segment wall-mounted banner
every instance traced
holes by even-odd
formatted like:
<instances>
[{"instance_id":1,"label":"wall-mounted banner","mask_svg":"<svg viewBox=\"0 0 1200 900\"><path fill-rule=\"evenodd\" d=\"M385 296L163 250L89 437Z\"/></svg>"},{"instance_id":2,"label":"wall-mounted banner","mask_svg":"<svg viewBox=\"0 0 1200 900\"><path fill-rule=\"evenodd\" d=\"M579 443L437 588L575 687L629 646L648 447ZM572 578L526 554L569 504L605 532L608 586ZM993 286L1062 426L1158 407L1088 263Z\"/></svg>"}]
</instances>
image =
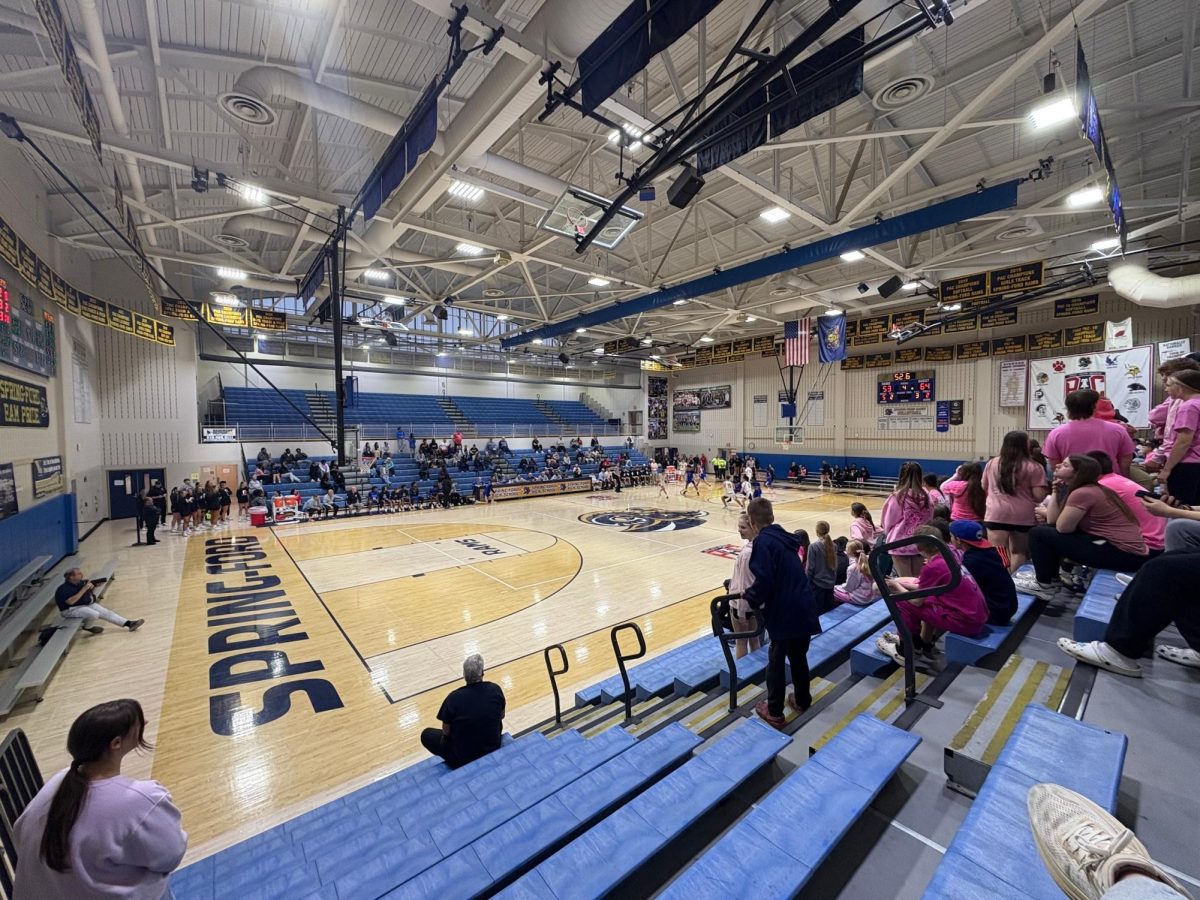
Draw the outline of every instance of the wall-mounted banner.
<instances>
[{"instance_id":1,"label":"wall-mounted banner","mask_svg":"<svg viewBox=\"0 0 1200 900\"><path fill-rule=\"evenodd\" d=\"M808 391L805 409L805 424L814 427L825 426L824 408L825 402L825 391Z\"/></svg>"},{"instance_id":2,"label":"wall-mounted banner","mask_svg":"<svg viewBox=\"0 0 1200 900\"><path fill-rule=\"evenodd\" d=\"M921 348L902 348L895 351L895 362L898 364L904 364L923 361L923 353Z\"/></svg>"},{"instance_id":3,"label":"wall-mounted banner","mask_svg":"<svg viewBox=\"0 0 1200 900\"><path fill-rule=\"evenodd\" d=\"M864 361L866 357L858 356L848 357L840 361L840 368L843 370L860 370L865 368Z\"/></svg>"},{"instance_id":4,"label":"wall-mounted banner","mask_svg":"<svg viewBox=\"0 0 1200 900\"><path fill-rule=\"evenodd\" d=\"M1034 333L1029 335L1028 344L1028 348L1030 352L1036 352L1061 349L1063 345L1063 333L1061 329L1054 331L1047 331Z\"/></svg>"},{"instance_id":5,"label":"wall-mounted banner","mask_svg":"<svg viewBox=\"0 0 1200 900\"><path fill-rule=\"evenodd\" d=\"M160 299L160 308L163 315L188 321L198 321L197 317L190 306L182 300L163 296Z\"/></svg>"},{"instance_id":6,"label":"wall-mounted banner","mask_svg":"<svg viewBox=\"0 0 1200 900\"><path fill-rule=\"evenodd\" d=\"M1030 362L1028 429L1050 429L1066 420L1065 397L1074 390L1093 389L1110 400L1135 428L1148 428L1153 373L1150 346L1140 346L1126 351L1109 353L1100 352L1058 356Z\"/></svg>"},{"instance_id":7,"label":"wall-mounted banner","mask_svg":"<svg viewBox=\"0 0 1200 900\"><path fill-rule=\"evenodd\" d=\"M727 385L699 388L699 409L704 410L726 409L731 407L731 386Z\"/></svg>"},{"instance_id":8,"label":"wall-mounted banner","mask_svg":"<svg viewBox=\"0 0 1200 900\"><path fill-rule=\"evenodd\" d=\"M674 390L672 396L672 408L674 411L685 410L698 410L700 407L700 395L698 389L686 389L682 390Z\"/></svg>"},{"instance_id":9,"label":"wall-mounted banner","mask_svg":"<svg viewBox=\"0 0 1200 900\"><path fill-rule=\"evenodd\" d=\"M0 426L13 427L49 427L49 417L47 391L44 387L0 375Z\"/></svg>"},{"instance_id":10,"label":"wall-mounted banner","mask_svg":"<svg viewBox=\"0 0 1200 900\"><path fill-rule=\"evenodd\" d=\"M697 410L695 411L682 411L674 412L673 417L673 425L672 430L676 433L699 433L701 421L700 418L701 413Z\"/></svg>"},{"instance_id":11,"label":"wall-mounted banner","mask_svg":"<svg viewBox=\"0 0 1200 900\"><path fill-rule=\"evenodd\" d=\"M202 443L238 443L237 429L230 427L204 427L202 430Z\"/></svg>"},{"instance_id":12,"label":"wall-mounted banner","mask_svg":"<svg viewBox=\"0 0 1200 900\"><path fill-rule=\"evenodd\" d=\"M923 358L925 362L952 362L954 358L954 347L950 346L944 347L928 347L924 348L924 354Z\"/></svg>"},{"instance_id":13,"label":"wall-mounted banner","mask_svg":"<svg viewBox=\"0 0 1200 900\"><path fill-rule=\"evenodd\" d=\"M652 441L657 440L666 440L668 436L668 418L667 411L668 381L667 377L648 376L647 380L648 392L647 427L647 438Z\"/></svg>"},{"instance_id":14,"label":"wall-mounted banner","mask_svg":"<svg viewBox=\"0 0 1200 900\"><path fill-rule=\"evenodd\" d=\"M1020 335L994 339L991 342L991 352L993 356L1000 356L1026 352L1027 348L1025 335Z\"/></svg>"},{"instance_id":15,"label":"wall-mounted banner","mask_svg":"<svg viewBox=\"0 0 1200 900\"><path fill-rule=\"evenodd\" d=\"M589 491L593 488L590 479L568 480L561 481L503 485L493 488L492 500L503 500L527 498Z\"/></svg>"},{"instance_id":16,"label":"wall-mounted banner","mask_svg":"<svg viewBox=\"0 0 1200 900\"><path fill-rule=\"evenodd\" d=\"M46 31L49 42L62 71L86 134L98 161L103 165L103 159L100 132L100 120L93 100L87 87L72 39L67 29L57 0L35 0L35 7Z\"/></svg>"},{"instance_id":17,"label":"wall-mounted banner","mask_svg":"<svg viewBox=\"0 0 1200 900\"><path fill-rule=\"evenodd\" d=\"M1190 338L1180 339L1158 343L1158 361L1160 365L1165 362L1170 360L1185 357L1190 351Z\"/></svg>"},{"instance_id":18,"label":"wall-mounted banner","mask_svg":"<svg viewBox=\"0 0 1200 900\"><path fill-rule=\"evenodd\" d=\"M1081 348L1097 345L1103 342L1102 326L1098 323L1067 328L1064 333L1064 348Z\"/></svg>"},{"instance_id":19,"label":"wall-mounted banner","mask_svg":"<svg viewBox=\"0 0 1200 900\"><path fill-rule=\"evenodd\" d=\"M93 323L166 346L175 346L173 326L148 316L144 316L78 290L56 272L16 235L9 225L0 218L0 257L14 269L11 273L0 267L0 283L8 290L20 279L27 284L29 297L39 293L48 301L56 304L62 309ZM5 323L0 315L0 346L3 345ZM10 237L15 243L15 253L11 257L8 251ZM43 320L53 325L53 315L43 312ZM53 376L54 371L31 370ZM155 302L159 302L158 294L151 294ZM141 325L137 325L137 317L141 317Z\"/></svg>"},{"instance_id":20,"label":"wall-mounted banner","mask_svg":"<svg viewBox=\"0 0 1200 900\"><path fill-rule=\"evenodd\" d=\"M950 423L949 419L950 401L937 401L935 418L936 420L935 430L942 433L948 432Z\"/></svg>"},{"instance_id":21,"label":"wall-mounted banner","mask_svg":"<svg viewBox=\"0 0 1200 900\"><path fill-rule=\"evenodd\" d=\"M1028 362L1024 360L1003 360L1000 365L999 390L999 407L1023 407L1026 402L1026 384L1028 376Z\"/></svg>"},{"instance_id":22,"label":"wall-mounted banner","mask_svg":"<svg viewBox=\"0 0 1200 900\"><path fill-rule=\"evenodd\" d=\"M250 328L261 331L286 331L288 326L286 314L274 311L250 308Z\"/></svg>"},{"instance_id":23,"label":"wall-mounted banner","mask_svg":"<svg viewBox=\"0 0 1200 900\"><path fill-rule=\"evenodd\" d=\"M867 354L863 358L865 368L885 368L893 365L893 353L889 351L884 353Z\"/></svg>"},{"instance_id":24,"label":"wall-mounted banner","mask_svg":"<svg viewBox=\"0 0 1200 900\"><path fill-rule=\"evenodd\" d=\"M1053 317L1058 318L1072 317L1082 315L1094 315L1099 313L1099 294L1060 299L1054 301L1054 308Z\"/></svg>"},{"instance_id":25,"label":"wall-mounted banner","mask_svg":"<svg viewBox=\"0 0 1200 900\"><path fill-rule=\"evenodd\" d=\"M603 346L605 355L612 355L631 351L637 349L639 345L638 339L633 337L624 337L614 340L606 341Z\"/></svg>"},{"instance_id":26,"label":"wall-mounted banner","mask_svg":"<svg viewBox=\"0 0 1200 900\"><path fill-rule=\"evenodd\" d=\"M62 490L64 486L64 476L63 461L60 456L33 459L31 466L32 470L33 496L37 499Z\"/></svg>"},{"instance_id":27,"label":"wall-mounted banner","mask_svg":"<svg viewBox=\"0 0 1200 900\"><path fill-rule=\"evenodd\" d=\"M964 407L965 405L963 400L950 400L949 403L949 424L952 426L959 426L964 424Z\"/></svg>"},{"instance_id":28,"label":"wall-mounted banner","mask_svg":"<svg viewBox=\"0 0 1200 900\"><path fill-rule=\"evenodd\" d=\"M939 284L939 298L942 303L964 302L1001 294L1022 291L1042 286L1045 266L1039 261L1016 265L946 280Z\"/></svg>"},{"instance_id":29,"label":"wall-mounted banner","mask_svg":"<svg viewBox=\"0 0 1200 900\"><path fill-rule=\"evenodd\" d=\"M10 463L0 464L0 520L17 515L19 511L14 471L14 466Z\"/></svg>"},{"instance_id":30,"label":"wall-mounted banner","mask_svg":"<svg viewBox=\"0 0 1200 900\"><path fill-rule=\"evenodd\" d=\"M975 331L978 327L979 316L975 315L957 319L955 321L947 322L943 327L943 331L947 334L954 334Z\"/></svg>"},{"instance_id":31,"label":"wall-mounted banner","mask_svg":"<svg viewBox=\"0 0 1200 900\"><path fill-rule=\"evenodd\" d=\"M1105 351L1118 351L1131 349L1133 345L1133 327L1132 316L1120 321L1109 321L1105 323Z\"/></svg>"},{"instance_id":32,"label":"wall-mounted banner","mask_svg":"<svg viewBox=\"0 0 1200 900\"><path fill-rule=\"evenodd\" d=\"M1015 309L998 310L994 311L983 311L979 313L979 327L984 328L1001 327L1015 325L1017 324L1017 310Z\"/></svg>"},{"instance_id":33,"label":"wall-mounted banner","mask_svg":"<svg viewBox=\"0 0 1200 900\"><path fill-rule=\"evenodd\" d=\"M974 360L988 357L990 354L990 343L987 341L974 341L956 345L956 359L960 360Z\"/></svg>"}]
</instances>

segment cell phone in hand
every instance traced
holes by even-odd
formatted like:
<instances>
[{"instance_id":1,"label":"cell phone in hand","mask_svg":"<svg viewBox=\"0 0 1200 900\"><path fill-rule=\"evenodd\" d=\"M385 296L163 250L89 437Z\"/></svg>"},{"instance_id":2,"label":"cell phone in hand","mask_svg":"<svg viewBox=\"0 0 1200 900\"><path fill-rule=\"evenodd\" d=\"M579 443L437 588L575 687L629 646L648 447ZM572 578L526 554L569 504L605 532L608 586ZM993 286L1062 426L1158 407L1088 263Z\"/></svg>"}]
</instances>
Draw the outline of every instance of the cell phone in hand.
<instances>
[{"instance_id":1,"label":"cell phone in hand","mask_svg":"<svg viewBox=\"0 0 1200 900\"><path fill-rule=\"evenodd\" d=\"M1151 491L1143 490L1139 490L1134 493L1136 497L1148 499L1160 499L1158 495Z\"/></svg>"},{"instance_id":2,"label":"cell phone in hand","mask_svg":"<svg viewBox=\"0 0 1200 900\"><path fill-rule=\"evenodd\" d=\"M95 578L87 579L94 585L99 585L105 583L109 580L108 577L101 577Z\"/></svg>"}]
</instances>

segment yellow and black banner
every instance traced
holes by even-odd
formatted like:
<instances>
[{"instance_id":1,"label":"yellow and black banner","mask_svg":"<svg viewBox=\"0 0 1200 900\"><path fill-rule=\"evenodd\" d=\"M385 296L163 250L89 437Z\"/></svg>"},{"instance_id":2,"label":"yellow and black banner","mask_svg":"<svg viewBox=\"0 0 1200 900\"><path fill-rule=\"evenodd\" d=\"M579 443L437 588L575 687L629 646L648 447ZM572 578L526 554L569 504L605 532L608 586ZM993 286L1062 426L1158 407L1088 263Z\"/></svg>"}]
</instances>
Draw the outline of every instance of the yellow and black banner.
<instances>
[{"instance_id":1,"label":"yellow and black banner","mask_svg":"<svg viewBox=\"0 0 1200 900\"><path fill-rule=\"evenodd\" d=\"M250 308L250 327L256 330L269 331L286 331L288 326L286 314L280 312Z\"/></svg>"},{"instance_id":2,"label":"yellow and black banner","mask_svg":"<svg viewBox=\"0 0 1200 900\"><path fill-rule=\"evenodd\" d=\"M537 497L589 491L593 488L590 479L547 482L521 483L493 487L492 500L505 500Z\"/></svg>"},{"instance_id":3,"label":"yellow and black banner","mask_svg":"<svg viewBox=\"0 0 1200 900\"><path fill-rule=\"evenodd\" d=\"M1090 324L1065 329L1064 344L1065 348L1076 348L1104 342L1103 324Z\"/></svg>"},{"instance_id":4,"label":"yellow and black banner","mask_svg":"<svg viewBox=\"0 0 1200 900\"><path fill-rule=\"evenodd\" d=\"M48 398L46 388L41 386L0 375L0 426L19 427L35 427L44 428L49 426Z\"/></svg>"},{"instance_id":5,"label":"yellow and black banner","mask_svg":"<svg viewBox=\"0 0 1200 900\"><path fill-rule=\"evenodd\" d=\"M954 359L954 347L950 346L942 347L928 347L924 348L924 362L952 362Z\"/></svg>"},{"instance_id":6,"label":"yellow and black banner","mask_svg":"<svg viewBox=\"0 0 1200 900\"><path fill-rule=\"evenodd\" d=\"M1098 294L1055 300L1053 318L1060 318L1099 314L1099 298Z\"/></svg>"},{"instance_id":7,"label":"yellow and black banner","mask_svg":"<svg viewBox=\"0 0 1200 900\"><path fill-rule=\"evenodd\" d=\"M1022 291L1042 286L1044 277L1044 264L1040 260L972 274L944 281L939 286L939 298L942 303L969 302L992 296Z\"/></svg>"},{"instance_id":8,"label":"yellow and black banner","mask_svg":"<svg viewBox=\"0 0 1200 900\"><path fill-rule=\"evenodd\" d=\"M988 357L990 354L990 344L986 341L974 341L956 345L956 359L961 360L974 360Z\"/></svg>"},{"instance_id":9,"label":"yellow and black banner","mask_svg":"<svg viewBox=\"0 0 1200 900\"><path fill-rule=\"evenodd\" d=\"M889 351L881 353L868 354L863 357L864 368L884 368L893 365L893 353Z\"/></svg>"},{"instance_id":10,"label":"yellow and black banner","mask_svg":"<svg viewBox=\"0 0 1200 900\"><path fill-rule=\"evenodd\" d=\"M1023 353L1027 351L1026 340L1026 336L1022 335L995 339L991 340L991 352L993 356L999 356L1017 353Z\"/></svg>"},{"instance_id":11,"label":"yellow and black banner","mask_svg":"<svg viewBox=\"0 0 1200 900\"><path fill-rule=\"evenodd\" d=\"M1063 334L1062 330L1054 330L1034 333L1028 336L1029 352L1037 352L1055 349L1061 349L1063 345Z\"/></svg>"},{"instance_id":12,"label":"yellow and black banner","mask_svg":"<svg viewBox=\"0 0 1200 900\"><path fill-rule=\"evenodd\" d=\"M919 362L923 360L922 348L900 348L895 353L895 362L898 364L905 364L913 362Z\"/></svg>"}]
</instances>

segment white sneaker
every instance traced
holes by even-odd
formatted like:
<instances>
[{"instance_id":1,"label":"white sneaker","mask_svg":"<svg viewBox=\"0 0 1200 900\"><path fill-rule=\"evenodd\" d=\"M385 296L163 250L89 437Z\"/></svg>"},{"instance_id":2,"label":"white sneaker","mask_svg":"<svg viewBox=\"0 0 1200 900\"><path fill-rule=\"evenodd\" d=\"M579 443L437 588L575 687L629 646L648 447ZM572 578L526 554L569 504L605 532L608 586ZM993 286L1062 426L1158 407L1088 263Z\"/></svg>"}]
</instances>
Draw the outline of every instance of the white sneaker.
<instances>
[{"instance_id":1,"label":"white sneaker","mask_svg":"<svg viewBox=\"0 0 1200 900\"><path fill-rule=\"evenodd\" d=\"M1027 800L1031 831L1044 864L1058 886L1073 900L1098 900L1124 875L1138 873L1159 881L1178 891L1182 897L1190 897L1182 887L1155 864L1146 848L1134 835L1109 813L1081 795L1059 785L1037 784L1030 789Z\"/></svg>"},{"instance_id":2,"label":"white sneaker","mask_svg":"<svg viewBox=\"0 0 1200 900\"><path fill-rule=\"evenodd\" d=\"M1029 594L1044 600L1051 601L1056 599L1062 585L1055 583L1045 584L1037 580L1036 576L1029 573L1020 572L1012 579L1018 592Z\"/></svg>"},{"instance_id":3,"label":"white sneaker","mask_svg":"<svg viewBox=\"0 0 1200 900\"><path fill-rule=\"evenodd\" d=\"M1118 654L1101 641L1079 642L1066 638L1059 638L1057 642L1059 649L1078 660L1114 673L1130 677L1142 677L1143 671L1136 662L1122 661Z\"/></svg>"},{"instance_id":4,"label":"white sneaker","mask_svg":"<svg viewBox=\"0 0 1200 900\"><path fill-rule=\"evenodd\" d=\"M1167 660L1187 667L1200 669L1200 653L1189 648L1181 648L1169 645L1158 645L1155 652L1157 656Z\"/></svg>"},{"instance_id":5,"label":"white sneaker","mask_svg":"<svg viewBox=\"0 0 1200 900\"><path fill-rule=\"evenodd\" d=\"M877 638L875 644L877 649L894 662L902 666L904 665L904 657L898 644L888 641L882 636Z\"/></svg>"}]
</instances>

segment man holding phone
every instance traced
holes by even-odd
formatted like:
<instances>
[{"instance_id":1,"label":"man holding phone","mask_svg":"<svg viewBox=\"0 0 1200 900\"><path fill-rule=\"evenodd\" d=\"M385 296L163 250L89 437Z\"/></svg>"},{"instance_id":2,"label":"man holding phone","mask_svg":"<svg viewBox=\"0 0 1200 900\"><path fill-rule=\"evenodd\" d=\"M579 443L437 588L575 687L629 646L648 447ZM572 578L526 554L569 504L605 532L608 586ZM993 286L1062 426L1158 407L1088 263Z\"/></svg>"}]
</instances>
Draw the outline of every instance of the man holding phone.
<instances>
[{"instance_id":1,"label":"man holding phone","mask_svg":"<svg viewBox=\"0 0 1200 900\"><path fill-rule=\"evenodd\" d=\"M73 568L64 573L64 584L59 586L55 594L55 602L64 618L80 618L84 620L83 629L95 635L103 631L103 627L95 623L97 619L102 619L125 628L132 632L137 630L144 623L143 619L130 620L96 603L94 595L95 582L84 580L81 569Z\"/></svg>"}]
</instances>

